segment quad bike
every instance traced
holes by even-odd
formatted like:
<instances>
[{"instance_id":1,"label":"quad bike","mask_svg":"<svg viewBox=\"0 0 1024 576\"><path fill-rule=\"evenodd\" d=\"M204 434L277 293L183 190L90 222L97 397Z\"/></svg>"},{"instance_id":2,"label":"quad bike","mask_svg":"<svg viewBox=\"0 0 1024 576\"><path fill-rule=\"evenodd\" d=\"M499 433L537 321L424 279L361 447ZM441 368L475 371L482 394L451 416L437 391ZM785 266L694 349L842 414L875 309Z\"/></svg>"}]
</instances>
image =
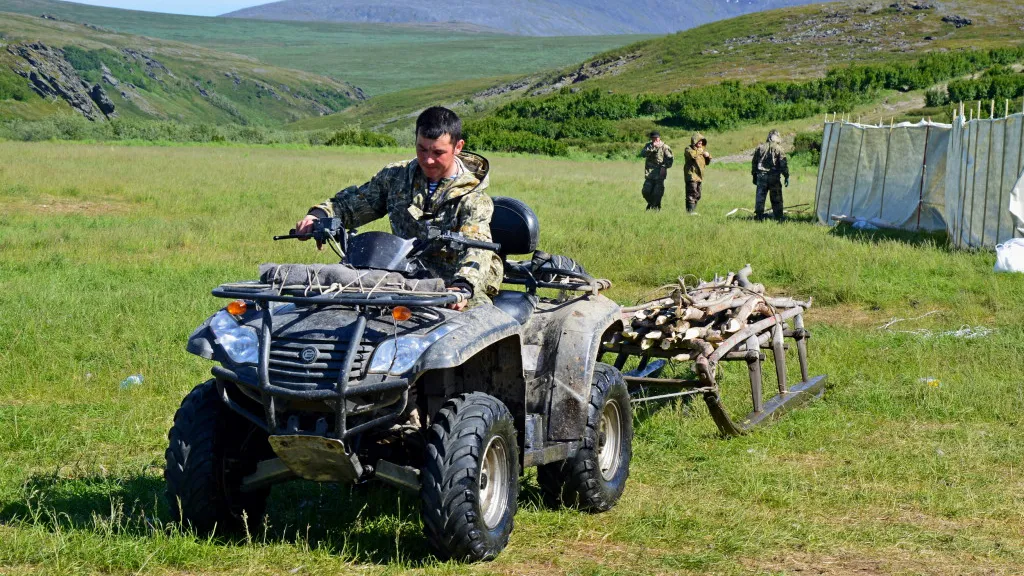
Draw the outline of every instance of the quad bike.
<instances>
[{"instance_id":1,"label":"quad bike","mask_svg":"<svg viewBox=\"0 0 1024 576\"><path fill-rule=\"evenodd\" d=\"M187 351L215 362L213 378L192 389L176 413L166 453L167 498L176 520L201 532L236 529L262 520L271 485L297 478L326 482L362 483L375 479L419 494L425 534L439 556L474 561L494 558L507 544L513 527L522 470L534 466L545 503L602 513L615 505L624 491L632 455L633 421L631 403L701 395L723 434L740 434L824 393L824 376L809 378L802 305L770 314L691 356L619 340L637 309L624 309L601 294L611 283L591 276L571 258L538 252L539 221L531 209L513 198L493 198L492 243L473 241L455 233L431 229L424 239L406 240L382 232L348 233L337 219L319 219L309 237L331 246L343 257L340 265L262 265L260 280L221 285L212 294L234 300L207 320L189 337ZM503 257L506 287L489 303L458 312L447 307L466 298L426 272L420 258L434 250L491 249ZM732 421L721 402L717 365L730 359L748 362L754 411L743 420ZM774 352L779 391L769 399L762 393L763 347ZM797 342L801 381L789 387L786 380L784 337ZM659 377L667 362L693 358L699 380ZM682 294L640 307L655 310L696 300L696 294ZM730 279L705 288L713 292L747 290ZM632 357L639 365L625 376L620 372ZM538 297L540 288L557 290L557 298ZM514 261L508 255L533 254L530 260ZM605 354L615 356L614 365L600 362Z\"/></svg>"},{"instance_id":2,"label":"quad bike","mask_svg":"<svg viewBox=\"0 0 1024 576\"><path fill-rule=\"evenodd\" d=\"M336 249L344 257L340 265L264 265L259 281L224 284L213 295L235 300L204 322L189 338L187 351L213 361L212 378L190 391L175 416L166 453L167 498L175 519L199 531L227 530L262 520L271 485L293 479L357 483L376 479L420 494L425 535L440 556L473 561L493 558L507 545L513 526L522 469L535 466L545 502L599 513L614 506L624 491L632 454L633 420L629 391L618 368L597 361L603 336L621 328L620 306L599 293L611 283L591 277L571 259L538 252L539 222L530 208L513 198L494 198L493 243L473 241L455 233L432 230L425 239L405 240L383 232L348 233L337 219L318 219L311 237ZM519 285L523 290L503 290L489 303L458 312L446 307L467 297L426 276L418 258L432 251L466 246L494 250L504 259L506 285ZM538 298L537 288L557 288L559 298ZM512 261L508 254L532 254L530 261Z\"/></svg>"}]
</instances>

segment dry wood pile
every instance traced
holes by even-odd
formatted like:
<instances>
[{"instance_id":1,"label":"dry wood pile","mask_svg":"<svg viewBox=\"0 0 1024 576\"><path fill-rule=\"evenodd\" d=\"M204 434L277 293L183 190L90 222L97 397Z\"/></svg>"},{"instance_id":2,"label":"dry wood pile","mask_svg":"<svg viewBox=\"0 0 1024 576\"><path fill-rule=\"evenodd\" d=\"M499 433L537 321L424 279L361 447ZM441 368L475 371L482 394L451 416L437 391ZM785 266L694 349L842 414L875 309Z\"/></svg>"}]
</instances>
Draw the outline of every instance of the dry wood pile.
<instances>
[{"instance_id":1,"label":"dry wood pile","mask_svg":"<svg viewBox=\"0 0 1024 576\"><path fill-rule=\"evenodd\" d=\"M740 271L708 282L700 281L696 287L687 287L681 279L679 284L662 287L670 292L667 296L636 306L623 308L624 329L605 343L605 347L644 355L671 358L677 361L686 361L709 356L725 341L761 320L778 315L788 318L811 307L811 300L799 301L792 298L766 296L764 285L752 283L749 278L752 271L749 264ZM771 337L769 333L759 335L760 346L766 346Z\"/></svg>"}]
</instances>

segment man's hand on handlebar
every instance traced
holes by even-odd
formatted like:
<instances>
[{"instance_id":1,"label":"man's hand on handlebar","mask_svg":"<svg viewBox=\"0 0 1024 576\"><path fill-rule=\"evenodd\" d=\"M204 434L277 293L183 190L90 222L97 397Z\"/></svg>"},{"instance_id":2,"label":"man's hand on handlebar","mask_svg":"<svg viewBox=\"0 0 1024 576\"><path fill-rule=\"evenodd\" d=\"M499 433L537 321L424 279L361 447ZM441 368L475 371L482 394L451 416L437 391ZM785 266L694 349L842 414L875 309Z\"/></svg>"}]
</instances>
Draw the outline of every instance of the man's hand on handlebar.
<instances>
[{"instance_id":1,"label":"man's hand on handlebar","mask_svg":"<svg viewBox=\"0 0 1024 576\"><path fill-rule=\"evenodd\" d=\"M467 307L469 299L472 298L472 287L463 280L456 280L446 289L449 291L461 293L464 298L462 301L448 305L448 308L457 311L462 311Z\"/></svg>"},{"instance_id":2,"label":"man's hand on handlebar","mask_svg":"<svg viewBox=\"0 0 1024 576\"><path fill-rule=\"evenodd\" d=\"M317 216L310 215L306 215L303 219L297 222L295 226L294 234L307 235L312 234L314 222L318 220ZM318 251L323 249L322 244L318 239L317 244ZM300 238L299 241L305 241L310 238Z\"/></svg>"}]
</instances>

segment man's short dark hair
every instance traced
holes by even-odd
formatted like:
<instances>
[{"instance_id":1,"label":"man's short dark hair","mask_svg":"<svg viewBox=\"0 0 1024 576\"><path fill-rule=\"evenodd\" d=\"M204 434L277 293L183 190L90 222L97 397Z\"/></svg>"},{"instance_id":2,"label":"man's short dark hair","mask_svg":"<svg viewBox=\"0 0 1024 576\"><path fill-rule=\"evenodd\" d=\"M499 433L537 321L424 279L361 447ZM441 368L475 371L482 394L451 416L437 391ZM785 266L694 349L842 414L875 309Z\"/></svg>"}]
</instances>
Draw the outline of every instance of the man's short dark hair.
<instances>
[{"instance_id":1,"label":"man's short dark hair","mask_svg":"<svg viewBox=\"0 0 1024 576\"><path fill-rule=\"evenodd\" d=\"M651 131L648 136L650 139L659 138L660 136L660 132L658 131Z\"/></svg>"},{"instance_id":2,"label":"man's short dark hair","mask_svg":"<svg viewBox=\"0 0 1024 576\"><path fill-rule=\"evenodd\" d=\"M443 134L449 134L453 145L462 139L462 125L461 120L455 112L443 107L436 106L425 109L418 117L416 123L416 134L425 138L433 140L440 138Z\"/></svg>"}]
</instances>

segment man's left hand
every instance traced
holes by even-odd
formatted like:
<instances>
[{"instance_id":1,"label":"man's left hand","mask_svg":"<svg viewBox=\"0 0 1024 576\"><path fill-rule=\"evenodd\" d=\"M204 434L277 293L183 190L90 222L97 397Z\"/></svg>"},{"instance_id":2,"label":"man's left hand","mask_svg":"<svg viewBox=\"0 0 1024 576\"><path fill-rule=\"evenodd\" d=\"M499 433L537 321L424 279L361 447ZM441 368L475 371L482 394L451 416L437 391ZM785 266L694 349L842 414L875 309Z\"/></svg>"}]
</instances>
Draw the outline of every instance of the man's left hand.
<instances>
[{"instance_id":1,"label":"man's left hand","mask_svg":"<svg viewBox=\"0 0 1024 576\"><path fill-rule=\"evenodd\" d=\"M472 297L472 293L466 287L457 285L447 287L447 291L457 292L463 295L464 299L458 302L450 304L446 307L456 311L462 311L468 306L468 299Z\"/></svg>"}]
</instances>

